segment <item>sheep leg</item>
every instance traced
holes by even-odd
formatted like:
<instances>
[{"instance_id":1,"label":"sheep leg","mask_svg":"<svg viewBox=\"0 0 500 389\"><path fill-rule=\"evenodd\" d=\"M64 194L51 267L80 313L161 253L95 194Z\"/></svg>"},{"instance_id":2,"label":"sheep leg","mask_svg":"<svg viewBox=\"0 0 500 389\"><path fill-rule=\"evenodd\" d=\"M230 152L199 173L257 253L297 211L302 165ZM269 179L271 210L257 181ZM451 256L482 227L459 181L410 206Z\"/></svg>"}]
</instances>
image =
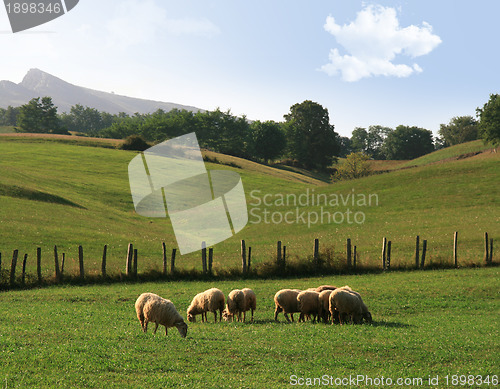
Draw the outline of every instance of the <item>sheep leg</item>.
<instances>
[{"instance_id":1,"label":"sheep leg","mask_svg":"<svg viewBox=\"0 0 500 389\"><path fill-rule=\"evenodd\" d=\"M217 320L217 311L214 311L214 321L216 324Z\"/></svg>"},{"instance_id":2,"label":"sheep leg","mask_svg":"<svg viewBox=\"0 0 500 389\"><path fill-rule=\"evenodd\" d=\"M254 311L255 310L251 309L251 320L253 323L254 319Z\"/></svg>"},{"instance_id":3,"label":"sheep leg","mask_svg":"<svg viewBox=\"0 0 500 389\"><path fill-rule=\"evenodd\" d=\"M155 335L158 327L158 323L154 323L156 324L153 334L154 333Z\"/></svg>"},{"instance_id":4,"label":"sheep leg","mask_svg":"<svg viewBox=\"0 0 500 389\"><path fill-rule=\"evenodd\" d=\"M243 312L243 322L245 322L246 317L246 313L244 310Z\"/></svg>"},{"instance_id":5,"label":"sheep leg","mask_svg":"<svg viewBox=\"0 0 500 389\"><path fill-rule=\"evenodd\" d=\"M277 319L279 312L283 311L282 310L281 307L277 306L276 305L274 319L276 321L278 321L278 317Z\"/></svg>"},{"instance_id":6,"label":"sheep leg","mask_svg":"<svg viewBox=\"0 0 500 389\"><path fill-rule=\"evenodd\" d=\"M144 323L143 332L146 333L147 331L148 323L147 319Z\"/></svg>"},{"instance_id":7,"label":"sheep leg","mask_svg":"<svg viewBox=\"0 0 500 389\"><path fill-rule=\"evenodd\" d=\"M165 334L167 337L168 333L168 329L165 325Z\"/></svg>"}]
</instances>

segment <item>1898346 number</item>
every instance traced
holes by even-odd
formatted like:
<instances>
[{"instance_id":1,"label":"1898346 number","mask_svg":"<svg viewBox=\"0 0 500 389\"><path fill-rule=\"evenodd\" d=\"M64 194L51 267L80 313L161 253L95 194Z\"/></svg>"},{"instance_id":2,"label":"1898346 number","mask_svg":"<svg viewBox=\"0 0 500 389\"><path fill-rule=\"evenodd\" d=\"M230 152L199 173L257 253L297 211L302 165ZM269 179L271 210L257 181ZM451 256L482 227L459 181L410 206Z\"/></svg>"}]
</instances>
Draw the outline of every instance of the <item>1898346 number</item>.
<instances>
[{"instance_id":1,"label":"1898346 number","mask_svg":"<svg viewBox=\"0 0 500 389\"><path fill-rule=\"evenodd\" d=\"M10 14L59 14L64 12L60 4L61 3L50 3L48 4L32 2L7 2L6 5L7 12Z\"/></svg>"}]
</instances>

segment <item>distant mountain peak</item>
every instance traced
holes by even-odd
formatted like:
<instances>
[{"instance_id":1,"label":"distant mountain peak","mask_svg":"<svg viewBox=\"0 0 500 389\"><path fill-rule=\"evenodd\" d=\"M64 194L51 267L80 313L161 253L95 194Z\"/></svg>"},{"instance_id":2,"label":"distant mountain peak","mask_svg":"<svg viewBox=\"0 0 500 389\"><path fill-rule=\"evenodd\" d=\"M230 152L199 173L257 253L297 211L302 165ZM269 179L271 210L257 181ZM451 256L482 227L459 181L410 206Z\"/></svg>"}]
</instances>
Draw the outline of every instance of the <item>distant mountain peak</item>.
<instances>
[{"instance_id":1,"label":"distant mountain peak","mask_svg":"<svg viewBox=\"0 0 500 389\"><path fill-rule=\"evenodd\" d=\"M48 73L36 68L32 68L27 72L20 84L15 84L9 81L0 81L0 108L6 108L10 105L16 107L27 103L30 99L37 97L50 96L59 113L64 112L69 112L72 106L79 104L113 114L124 112L128 114L141 113L150 113L160 109L167 111L174 109L183 109L194 112L203 111L199 108L172 103L135 98L90 89L74 85Z\"/></svg>"}]
</instances>

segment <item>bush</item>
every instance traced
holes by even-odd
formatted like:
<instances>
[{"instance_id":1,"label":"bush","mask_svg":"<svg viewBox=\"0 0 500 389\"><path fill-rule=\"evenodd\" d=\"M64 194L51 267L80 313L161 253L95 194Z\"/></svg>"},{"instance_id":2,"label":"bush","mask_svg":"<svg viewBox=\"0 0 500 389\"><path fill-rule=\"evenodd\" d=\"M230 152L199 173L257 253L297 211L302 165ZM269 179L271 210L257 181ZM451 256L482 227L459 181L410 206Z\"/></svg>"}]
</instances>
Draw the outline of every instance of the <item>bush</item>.
<instances>
[{"instance_id":1,"label":"bush","mask_svg":"<svg viewBox=\"0 0 500 389\"><path fill-rule=\"evenodd\" d=\"M334 173L333 173L331 178L335 181L340 180L345 180L354 179L366 176L371 173L370 163L368 161L370 157L361 152L356 152L348 155L346 159L339 165Z\"/></svg>"},{"instance_id":2,"label":"bush","mask_svg":"<svg viewBox=\"0 0 500 389\"><path fill-rule=\"evenodd\" d=\"M144 151L151 147L151 146L142 136L138 135L131 135L126 138L122 144L121 143L120 149L127 150Z\"/></svg>"}]
</instances>

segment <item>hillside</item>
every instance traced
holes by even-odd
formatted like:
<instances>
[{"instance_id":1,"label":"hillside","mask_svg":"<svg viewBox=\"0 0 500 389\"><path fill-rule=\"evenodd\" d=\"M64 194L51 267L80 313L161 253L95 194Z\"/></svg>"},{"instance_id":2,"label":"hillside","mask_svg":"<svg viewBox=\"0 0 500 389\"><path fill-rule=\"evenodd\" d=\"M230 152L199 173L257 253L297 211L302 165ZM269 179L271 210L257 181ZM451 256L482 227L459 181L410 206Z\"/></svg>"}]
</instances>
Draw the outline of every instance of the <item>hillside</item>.
<instances>
[{"instance_id":1,"label":"hillside","mask_svg":"<svg viewBox=\"0 0 500 389\"><path fill-rule=\"evenodd\" d=\"M497 241L500 231L500 189L498 185L500 174L499 153L485 153L482 158L468 158L395 171L352 181L328 185L297 174L230 157L211 155L224 163L230 162L239 167L208 163L208 169L230 169L241 175L247 198L249 224L238 234L215 246L214 268L239 267L240 240L245 239L252 248L252 261L254 265L274 257L276 241L281 240L286 245L289 259L311 256L314 238L319 238L321 251L328 246L343 255L346 239L351 238L359 253L358 263L379 265L381 238L386 237L393 241L393 266L411 266L416 234L428 241L428 263L437 264L450 261L454 230L460 233L459 257L462 263L482 263L483 234L486 230ZM165 241L169 250L177 246L169 219L151 219L138 216L134 211L127 176L127 165L136 153L100 147L86 147L83 140L62 142L18 136L1 136L0 141L0 251L6 259L15 248L33 258L36 247L41 246L47 274L53 274L50 262L54 245L67 254L67 270L77 270L77 248L81 243L88 259L87 272L99 272L103 245L108 244L109 273L122 271L127 245L131 241L139 251L139 270L160 269L162 261L161 243ZM184 268L200 267L199 252L179 257L177 265ZM32 272L34 264L32 259L27 265Z\"/></svg>"},{"instance_id":2,"label":"hillside","mask_svg":"<svg viewBox=\"0 0 500 389\"><path fill-rule=\"evenodd\" d=\"M150 100L128 97L91 89L74 85L50 74L37 69L30 69L23 79L21 83L17 84L10 81L0 81L0 108L7 108L9 105L15 107L25 104L31 99L37 97L50 96L59 113L65 112L69 112L72 106L78 104L90 107L113 114L117 114L123 112L132 115L137 112L142 113L150 113L160 109L167 111L174 109L184 109L196 112L201 110L199 108L167 102L154 101Z\"/></svg>"}]
</instances>

